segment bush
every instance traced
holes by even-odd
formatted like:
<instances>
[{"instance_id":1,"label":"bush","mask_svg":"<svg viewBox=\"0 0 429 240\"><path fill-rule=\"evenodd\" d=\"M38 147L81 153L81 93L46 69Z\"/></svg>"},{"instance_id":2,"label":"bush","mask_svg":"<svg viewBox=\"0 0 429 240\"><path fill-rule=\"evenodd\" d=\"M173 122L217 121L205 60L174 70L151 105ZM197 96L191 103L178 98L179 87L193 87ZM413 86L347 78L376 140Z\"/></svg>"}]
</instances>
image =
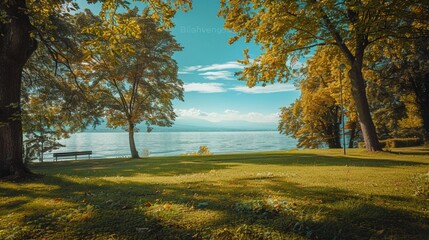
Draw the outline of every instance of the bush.
<instances>
[{"instance_id":1,"label":"bush","mask_svg":"<svg viewBox=\"0 0 429 240\"><path fill-rule=\"evenodd\" d=\"M419 146L423 144L423 142L421 139L417 138L397 138L395 139L391 139L385 140L386 142L386 146L384 147L389 148L406 147Z\"/></svg>"},{"instance_id":2,"label":"bush","mask_svg":"<svg viewBox=\"0 0 429 240\"><path fill-rule=\"evenodd\" d=\"M365 146L365 142L358 142L358 148L366 148ZM379 141L382 148L385 148L386 147L386 143L385 141L387 140L383 140Z\"/></svg>"},{"instance_id":3,"label":"bush","mask_svg":"<svg viewBox=\"0 0 429 240\"><path fill-rule=\"evenodd\" d=\"M149 157L150 153L149 149L143 149L142 153L142 157Z\"/></svg>"},{"instance_id":4,"label":"bush","mask_svg":"<svg viewBox=\"0 0 429 240\"><path fill-rule=\"evenodd\" d=\"M381 140L380 143L383 148L389 148L408 147L419 146L423 144L423 141L419 138L393 138L391 139ZM365 148L365 143L363 142L359 142L358 145L359 148Z\"/></svg>"},{"instance_id":5,"label":"bush","mask_svg":"<svg viewBox=\"0 0 429 240\"><path fill-rule=\"evenodd\" d=\"M201 145L198 151L198 155L212 155L212 154L209 149L208 147L203 145L202 147Z\"/></svg>"},{"instance_id":6,"label":"bush","mask_svg":"<svg viewBox=\"0 0 429 240\"><path fill-rule=\"evenodd\" d=\"M203 145L204 146L200 146L198 152L189 152L183 155L188 156L196 156L200 155L198 156L212 155L212 154L207 146Z\"/></svg>"}]
</instances>

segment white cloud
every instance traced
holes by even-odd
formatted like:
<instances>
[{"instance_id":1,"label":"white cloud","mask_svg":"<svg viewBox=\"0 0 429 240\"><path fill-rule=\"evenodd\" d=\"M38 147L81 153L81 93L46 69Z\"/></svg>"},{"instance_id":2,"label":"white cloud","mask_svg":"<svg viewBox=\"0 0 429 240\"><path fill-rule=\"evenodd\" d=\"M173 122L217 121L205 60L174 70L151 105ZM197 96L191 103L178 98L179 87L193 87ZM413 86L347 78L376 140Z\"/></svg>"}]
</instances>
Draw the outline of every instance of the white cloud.
<instances>
[{"instance_id":1,"label":"white cloud","mask_svg":"<svg viewBox=\"0 0 429 240\"><path fill-rule=\"evenodd\" d=\"M184 67L181 71L181 73L186 72L191 72L196 71L200 72L211 71L218 71L230 69L243 69L244 67L244 65L234 61L229 61L229 62L218 64L204 65L206 66L200 65L188 66Z\"/></svg>"},{"instance_id":2,"label":"white cloud","mask_svg":"<svg viewBox=\"0 0 429 240\"><path fill-rule=\"evenodd\" d=\"M228 80L232 80L235 78L232 78L232 73L228 71L210 71L208 72L200 73L199 75L203 76L205 79L214 80L219 79Z\"/></svg>"},{"instance_id":3,"label":"white cloud","mask_svg":"<svg viewBox=\"0 0 429 240\"><path fill-rule=\"evenodd\" d=\"M268 93L286 92L293 91L298 91L294 85L290 84L271 84L273 85L268 85L264 87L260 86L257 86L250 88L246 86L238 86L228 89L235 91L245 93L255 94Z\"/></svg>"},{"instance_id":4,"label":"white cloud","mask_svg":"<svg viewBox=\"0 0 429 240\"><path fill-rule=\"evenodd\" d=\"M217 113L219 112L204 112L199 109L191 108L189 109L176 109L175 111L179 118L184 119L199 119L208 121L212 122L233 121L241 121L257 123L277 123L279 118L279 113L266 114L255 112L242 113L235 110L227 109L223 112Z\"/></svg>"},{"instance_id":5,"label":"white cloud","mask_svg":"<svg viewBox=\"0 0 429 240\"><path fill-rule=\"evenodd\" d=\"M178 74L190 74L190 72L183 71L179 71Z\"/></svg>"},{"instance_id":6,"label":"white cloud","mask_svg":"<svg viewBox=\"0 0 429 240\"><path fill-rule=\"evenodd\" d=\"M239 113L239 111L228 109L227 109L223 112L226 114L235 114Z\"/></svg>"},{"instance_id":7,"label":"white cloud","mask_svg":"<svg viewBox=\"0 0 429 240\"><path fill-rule=\"evenodd\" d=\"M192 108L188 108L190 109L176 109L175 111L178 115L178 116L183 118L190 117L199 116L201 115L201 111L198 109Z\"/></svg>"},{"instance_id":8,"label":"white cloud","mask_svg":"<svg viewBox=\"0 0 429 240\"><path fill-rule=\"evenodd\" d=\"M241 64L237 62L234 61L230 61L225 63L219 64L214 64L202 67L196 70L199 71L207 71L231 69L243 69L244 65Z\"/></svg>"},{"instance_id":9,"label":"white cloud","mask_svg":"<svg viewBox=\"0 0 429 240\"><path fill-rule=\"evenodd\" d=\"M188 84L184 84L185 93L186 92L191 92L210 93L215 93L226 92L226 89L224 88L222 83L186 83Z\"/></svg>"},{"instance_id":10,"label":"white cloud","mask_svg":"<svg viewBox=\"0 0 429 240\"><path fill-rule=\"evenodd\" d=\"M197 65L195 66L188 66L183 69L183 71L187 72L194 71L195 71L203 67L202 65Z\"/></svg>"}]
</instances>

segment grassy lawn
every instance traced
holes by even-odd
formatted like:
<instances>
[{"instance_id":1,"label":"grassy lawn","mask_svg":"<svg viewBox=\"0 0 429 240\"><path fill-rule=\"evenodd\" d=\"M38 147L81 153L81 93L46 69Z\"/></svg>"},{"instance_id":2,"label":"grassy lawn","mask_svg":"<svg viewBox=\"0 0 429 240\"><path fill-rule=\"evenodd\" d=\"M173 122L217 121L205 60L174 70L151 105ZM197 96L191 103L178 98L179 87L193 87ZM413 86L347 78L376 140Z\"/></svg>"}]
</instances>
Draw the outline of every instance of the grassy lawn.
<instances>
[{"instance_id":1,"label":"grassy lawn","mask_svg":"<svg viewBox=\"0 0 429 240\"><path fill-rule=\"evenodd\" d=\"M31 169L45 177L29 181L14 182L8 181L0 182L0 239L429 239L429 200L415 195L416 185L412 180L414 175L429 173L429 148L408 148L389 153L377 153L369 154L359 149L349 150L349 155L342 157L342 150L316 150L272 152L231 155L167 157L153 157L142 159L110 159L67 161L54 163L32 164Z\"/></svg>"}]
</instances>

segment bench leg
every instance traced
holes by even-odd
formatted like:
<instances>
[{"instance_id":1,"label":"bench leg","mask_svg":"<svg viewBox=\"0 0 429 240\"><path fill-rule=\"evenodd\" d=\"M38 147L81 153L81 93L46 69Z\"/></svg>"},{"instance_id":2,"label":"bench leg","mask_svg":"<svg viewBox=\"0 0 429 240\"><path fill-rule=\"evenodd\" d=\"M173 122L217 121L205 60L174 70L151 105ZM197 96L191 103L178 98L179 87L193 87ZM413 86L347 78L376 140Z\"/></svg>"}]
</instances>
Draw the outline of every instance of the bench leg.
<instances>
[{"instance_id":1,"label":"bench leg","mask_svg":"<svg viewBox=\"0 0 429 240\"><path fill-rule=\"evenodd\" d=\"M75 155L75 160L77 160L77 155Z\"/></svg>"}]
</instances>

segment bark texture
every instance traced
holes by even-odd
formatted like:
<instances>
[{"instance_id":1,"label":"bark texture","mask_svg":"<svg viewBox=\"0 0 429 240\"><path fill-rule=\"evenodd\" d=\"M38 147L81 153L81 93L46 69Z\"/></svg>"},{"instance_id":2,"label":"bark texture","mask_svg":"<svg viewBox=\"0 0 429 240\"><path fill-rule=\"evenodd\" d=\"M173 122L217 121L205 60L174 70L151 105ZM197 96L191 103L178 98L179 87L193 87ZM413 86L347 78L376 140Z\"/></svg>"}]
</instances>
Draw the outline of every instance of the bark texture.
<instances>
[{"instance_id":1,"label":"bark texture","mask_svg":"<svg viewBox=\"0 0 429 240\"><path fill-rule=\"evenodd\" d=\"M371 117L370 112L368 101L366 93L366 88L365 83L361 69L363 68L356 60L352 65L351 69L349 72L349 76L351 80L352 90L352 95L355 102L357 113L358 111L358 116L362 134L364 139L367 151L372 152L377 151L381 151L382 149L377 136L375 126Z\"/></svg>"},{"instance_id":2,"label":"bark texture","mask_svg":"<svg viewBox=\"0 0 429 240\"><path fill-rule=\"evenodd\" d=\"M1 10L7 13L7 18L10 22L0 22L0 177L5 177L13 175L22 176L31 173L24 164L22 154L23 149L22 138L22 127L20 115L21 111L20 100L22 73L23 68L28 59L37 47L35 41L31 39L29 34L32 28L28 17L25 13L26 5L25 0L20 1L16 0L0 6Z\"/></svg>"},{"instance_id":3,"label":"bark texture","mask_svg":"<svg viewBox=\"0 0 429 240\"><path fill-rule=\"evenodd\" d=\"M418 94L416 91L416 95L421 98L418 102L420 103L419 106L423 122L424 138L425 143L429 145L429 73L426 73L421 81L422 81L422 87L418 89Z\"/></svg>"},{"instance_id":4,"label":"bark texture","mask_svg":"<svg viewBox=\"0 0 429 240\"><path fill-rule=\"evenodd\" d=\"M134 137L134 133L135 129L134 123L129 123L129 130L128 128L129 136L129 142L131 154L132 159L133 158L139 158L139 156L138 152L136 148Z\"/></svg>"},{"instance_id":5,"label":"bark texture","mask_svg":"<svg viewBox=\"0 0 429 240\"><path fill-rule=\"evenodd\" d=\"M326 129L327 141L329 149L330 148L341 148L340 128L341 118L341 113L340 115L341 110L339 106L335 106L329 111L327 111L328 117L330 120L328 126L324 129Z\"/></svg>"},{"instance_id":6,"label":"bark texture","mask_svg":"<svg viewBox=\"0 0 429 240\"><path fill-rule=\"evenodd\" d=\"M349 148L354 148L354 143L357 133L357 126L355 122L352 122L350 125L350 131L349 129L350 134L349 143Z\"/></svg>"}]
</instances>

